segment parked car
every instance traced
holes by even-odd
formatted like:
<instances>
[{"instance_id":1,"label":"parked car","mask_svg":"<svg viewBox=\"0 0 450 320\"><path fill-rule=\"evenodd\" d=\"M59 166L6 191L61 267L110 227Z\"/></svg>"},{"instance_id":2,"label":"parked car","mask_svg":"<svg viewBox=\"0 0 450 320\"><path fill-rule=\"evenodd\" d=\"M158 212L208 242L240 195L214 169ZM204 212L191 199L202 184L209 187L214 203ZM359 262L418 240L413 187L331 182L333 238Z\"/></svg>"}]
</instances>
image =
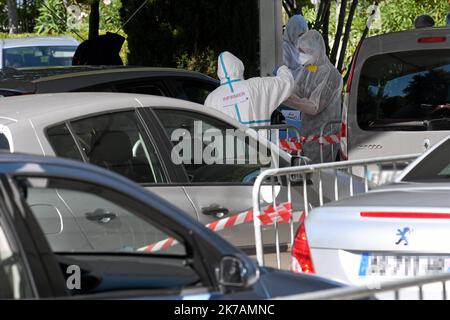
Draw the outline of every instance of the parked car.
<instances>
[{"instance_id":1,"label":"parked car","mask_svg":"<svg viewBox=\"0 0 450 320\"><path fill-rule=\"evenodd\" d=\"M365 39L354 56L346 88L343 105L341 140L341 159L346 160L364 159L385 156L420 153L435 144L450 133L450 27L417 29L380 35Z\"/></svg>"},{"instance_id":2,"label":"parked car","mask_svg":"<svg viewBox=\"0 0 450 320\"><path fill-rule=\"evenodd\" d=\"M80 43L71 37L24 37L22 38L12 38L0 39L0 69L7 68L12 68L16 69L34 67L65 66L70 66L72 63L72 58L79 44Z\"/></svg>"},{"instance_id":3,"label":"parked car","mask_svg":"<svg viewBox=\"0 0 450 320\"><path fill-rule=\"evenodd\" d=\"M26 95L0 99L0 148L12 152L25 152L40 155L58 156L92 163L117 172L139 183L144 187L172 203L205 225L252 208L252 190L254 181L261 170L277 165L283 167L298 163L298 159L271 145L273 158L278 155L279 163L259 163L239 162L235 158L230 162L208 164L201 159L202 151L193 150L185 164L177 164L173 161L172 153L178 141L171 141L172 134L178 129L187 129L194 144L203 137L208 130L217 129L225 135L227 129L245 129L238 122L211 108L181 100L155 96L114 93L60 93L58 94ZM221 231L220 235L250 253L255 252L253 225L248 223ZM280 238L282 250L286 251L290 242L290 226L282 223ZM328 183L324 183L325 202L334 197L334 175L330 173ZM298 204L298 209L303 206L301 182L295 186L292 197ZM318 203L317 192L318 186L308 181L313 206ZM266 244L274 245L274 238L272 232L264 234ZM267 186L266 195L265 204L272 201L272 186ZM253 139L248 139L244 145L247 150L253 150ZM364 189L363 182L358 185L355 179L355 193ZM286 200L286 188L282 188L277 196ZM348 187L348 177L340 176L339 182ZM222 145L222 155L227 153ZM194 163L200 155L200 163Z\"/></svg>"},{"instance_id":4,"label":"parked car","mask_svg":"<svg viewBox=\"0 0 450 320\"><path fill-rule=\"evenodd\" d=\"M350 284L361 285L410 276L426 275L450 271L450 135L414 161L402 172L396 183L371 190L367 193L354 196L313 209L297 232L292 252L292 266L295 271L306 271Z\"/></svg>"},{"instance_id":5,"label":"parked car","mask_svg":"<svg viewBox=\"0 0 450 320\"><path fill-rule=\"evenodd\" d=\"M73 67L33 68L29 69L11 70L0 72L0 95L6 96L41 93L72 92L114 92L147 94L177 98L203 104L207 96L221 84L218 80L197 72L179 69L167 68L120 66L71 66ZM272 124L280 124L285 123L295 126L300 129L301 124L300 117L300 112L282 105L272 115ZM285 138L286 132L282 131L279 136ZM294 137L296 133L291 130L289 134Z\"/></svg>"},{"instance_id":6,"label":"parked car","mask_svg":"<svg viewBox=\"0 0 450 320\"><path fill-rule=\"evenodd\" d=\"M5 96L40 93L75 92L116 92L142 94L147 94L177 98L203 104L208 94L220 85L219 81L200 73L187 70L168 68L109 66L75 66L71 67L38 68L4 71L0 77L0 93Z\"/></svg>"},{"instance_id":7,"label":"parked car","mask_svg":"<svg viewBox=\"0 0 450 320\"><path fill-rule=\"evenodd\" d=\"M259 299L339 287L343 285L319 277L294 275L288 272L259 267L241 251L207 229L172 205L121 176L98 167L70 160L15 154L0 154L0 183L2 191L0 202L0 299L34 299L38 298L133 299ZM140 252L136 249L152 240L163 239L169 236L178 240L178 251L151 253ZM120 225L127 225L128 232L123 232ZM101 236L95 234L99 231L103 232Z\"/></svg>"}]
</instances>

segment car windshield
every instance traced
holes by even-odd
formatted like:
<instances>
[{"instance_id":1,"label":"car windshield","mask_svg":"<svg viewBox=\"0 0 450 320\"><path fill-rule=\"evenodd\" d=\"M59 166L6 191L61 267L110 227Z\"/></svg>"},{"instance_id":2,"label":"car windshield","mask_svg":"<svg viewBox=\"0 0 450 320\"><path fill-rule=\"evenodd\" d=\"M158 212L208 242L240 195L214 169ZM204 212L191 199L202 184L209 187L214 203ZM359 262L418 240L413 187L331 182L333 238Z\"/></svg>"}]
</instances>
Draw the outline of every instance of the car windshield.
<instances>
[{"instance_id":1,"label":"car windshield","mask_svg":"<svg viewBox=\"0 0 450 320\"><path fill-rule=\"evenodd\" d=\"M3 66L6 67L16 68L37 67L60 66L72 66L72 58L76 50L77 46L30 46L28 47L19 47L3 49Z\"/></svg>"},{"instance_id":2,"label":"car windshield","mask_svg":"<svg viewBox=\"0 0 450 320\"><path fill-rule=\"evenodd\" d=\"M407 174L405 176L401 181L408 182L445 182L450 183L450 139L447 139L446 141L429 154L421 161Z\"/></svg>"},{"instance_id":3,"label":"car windshield","mask_svg":"<svg viewBox=\"0 0 450 320\"><path fill-rule=\"evenodd\" d=\"M400 131L450 130L450 49L441 50L431 50L409 51L381 54L369 58L363 65L358 87L357 110L358 124L363 130Z\"/></svg>"}]
</instances>

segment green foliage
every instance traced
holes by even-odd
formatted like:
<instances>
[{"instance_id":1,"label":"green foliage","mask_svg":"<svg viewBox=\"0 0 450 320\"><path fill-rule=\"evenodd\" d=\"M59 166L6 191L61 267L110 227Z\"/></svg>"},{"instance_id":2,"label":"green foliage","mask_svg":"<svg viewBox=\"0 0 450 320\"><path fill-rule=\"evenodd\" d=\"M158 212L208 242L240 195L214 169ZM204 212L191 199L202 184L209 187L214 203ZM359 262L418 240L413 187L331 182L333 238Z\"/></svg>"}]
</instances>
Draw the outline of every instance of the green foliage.
<instances>
[{"instance_id":1,"label":"green foliage","mask_svg":"<svg viewBox=\"0 0 450 320\"><path fill-rule=\"evenodd\" d=\"M179 0L175 1L151 0L124 29L128 36L128 42L130 50L129 63L137 65L177 67L187 67L193 70L205 72L214 77L218 54L223 51L229 51L242 59L246 68L246 77L258 75L258 8L256 0L229 0L225 1L215 0ZM123 21L127 20L143 1L137 0L130 0L122 3L121 17Z\"/></svg>"},{"instance_id":2,"label":"green foliage","mask_svg":"<svg viewBox=\"0 0 450 320\"><path fill-rule=\"evenodd\" d=\"M122 6L121 0L112 0L111 4L107 5L104 4L102 0L100 3L100 29L107 30L111 32L115 32L121 28L121 24L120 9Z\"/></svg>"},{"instance_id":3,"label":"green foliage","mask_svg":"<svg viewBox=\"0 0 450 320\"><path fill-rule=\"evenodd\" d=\"M38 8L39 15L36 20L35 32L39 34L58 34L66 32L67 11L64 3L60 0L44 0L42 5Z\"/></svg>"},{"instance_id":4,"label":"green foliage","mask_svg":"<svg viewBox=\"0 0 450 320\"><path fill-rule=\"evenodd\" d=\"M380 3L381 21L381 28L371 28L368 36L373 36L390 32L408 30L413 28L413 23L416 17L423 14L428 14L433 17L437 26L445 26L445 17L450 9L447 0L385 0ZM360 0L353 21L348 45L344 62L344 68L348 68L348 65L365 28L367 20L369 7L374 3L370 0ZM336 27L336 8L335 1L332 1L330 16L329 30L330 46L332 46ZM310 5L303 7L303 13L306 19L311 23L315 22L316 14L314 11L314 7ZM347 15L352 0L347 0Z\"/></svg>"},{"instance_id":5,"label":"green foliage","mask_svg":"<svg viewBox=\"0 0 450 320\"><path fill-rule=\"evenodd\" d=\"M206 50L200 53L194 53L190 55L186 53L181 54L177 59L177 67L183 69L200 72L206 74L213 76L217 75L217 56L214 51L207 48Z\"/></svg>"}]
</instances>

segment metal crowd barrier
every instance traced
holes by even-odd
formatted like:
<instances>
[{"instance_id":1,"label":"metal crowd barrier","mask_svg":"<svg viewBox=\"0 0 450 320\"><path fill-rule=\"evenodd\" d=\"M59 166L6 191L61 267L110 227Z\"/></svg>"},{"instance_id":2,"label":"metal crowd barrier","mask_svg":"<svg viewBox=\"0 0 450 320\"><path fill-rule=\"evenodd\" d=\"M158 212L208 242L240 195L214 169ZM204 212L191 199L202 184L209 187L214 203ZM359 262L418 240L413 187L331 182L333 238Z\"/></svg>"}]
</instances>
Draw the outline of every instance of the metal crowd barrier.
<instances>
[{"instance_id":1,"label":"metal crowd barrier","mask_svg":"<svg viewBox=\"0 0 450 320\"><path fill-rule=\"evenodd\" d=\"M301 148L296 148L292 150L293 152L290 152L291 150L286 150L281 144L279 137L280 131L286 131L286 141L290 142L289 141L289 134L290 130L294 131L296 138L295 140L301 143L302 137L298 128L292 125L284 124L278 125L271 125L251 127L249 128L257 131L264 130L269 131L268 140L275 144L277 148L281 148L285 151L291 154L295 152L295 155L300 156ZM273 137L272 133L274 133L277 138L273 142Z\"/></svg>"},{"instance_id":2,"label":"metal crowd barrier","mask_svg":"<svg viewBox=\"0 0 450 320\"><path fill-rule=\"evenodd\" d=\"M339 127L341 124L341 120L339 119L337 120L332 120L327 122L321 126L319 138L320 150L320 155L321 163L324 163L324 159L323 150L325 145L329 145L331 149L331 154L334 155L334 145L338 143L338 150L340 146L340 138L339 134L330 136L325 136L324 134L325 130L329 125L331 129L332 132L333 130L334 125L338 125L338 130L337 130L339 133ZM336 137L335 139L327 140L326 141L325 137Z\"/></svg>"},{"instance_id":3,"label":"metal crowd barrier","mask_svg":"<svg viewBox=\"0 0 450 320\"><path fill-rule=\"evenodd\" d=\"M286 124L276 125L271 125L252 127L250 128L257 131L264 130L269 130L269 140L275 144L278 147L291 154L299 156L301 155L301 147L303 143L319 143L320 151L320 157L321 163L324 163L324 148L328 146L331 148L331 154L334 155L335 147L336 143L339 150L340 142L339 127L341 124L341 119L329 121L323 124L320 129L319 135L303 136L300 134L300 130L295 126ZM284 130L286 131L286 139L279 139L279 133ZM290 130L294 131L296 137L293 139L288 137ZM329 127L331 132L337 132L335 135L334 133L325 135L325 129ZM272 132L275 131L275 137L278 137L274 142ZM338 124L338 129L333 131L333 128Z\"/></svg>"},{"instance_id":4,"label":"metal crowd barrier","mask_svg":"<svg viewBox=\"0 0 450 320\"><path fill-rule=\"evenodd\" d=\"M292 198L291 188L301 182L303 194L303 210L306 217L309 213L309 207L311 203L308 198L308 182L313 178L317 179L318 186L319 206L324 204L324 187L323 176L330 176L330 169L334 178L334 200L339 200L343 194L341 189L348 187L349 193L344 196L352 196L355 194L354 185L354 180L358 179L359 184L363 181L363 192L368 192L370 188L374 187L381 184L370 183L368 166L373 166L381 172L383 170L382 165L390 164L393 168L394 172L390 180L383 181L384 184L392 181L400 171L397 169L399 164L409 163L421 154L412 154L407 155L375 158L366 160L357 160L334 162L283 168L269 169L262 171L258 176L254 184L252 192L253 218L257 261L262 267L264 264L264 258L262 237L261 222L259 217L261 214L261 199L260 194L262 184L272 183L272 191L273 207L277 209L277 201L275 193L275 187L281 184L287 186L287 202L291 207L290 227L291 245L294 239L294 233L293 226L294 222L300 222L294 217L300 208L294 208ZM275 240L278 268L280 268L280 252L278 224L274 223L275 235ZM364 172L361 182L359 177L353 174L355 167L362 167ZM348 175L348 186L343 185L342 181L338 179L342 172Z\"/></svg>"},{"instance_id":5,"label":"metal crowd barrier","mask_svg":"<svg viewBox=\"0 0 450 320\"><path fill-rule=\"evenodd\" d=\"M424 285L439 284L442 286L442 290L441 294L442 300L446 300L450 298L449 292L450 284L450 272L436 274L438 275L417 276L413 278L382 282L378 288L369 288L366 286L330 289L309 293L293 295L275 298L274 300L341 300L364 299L370 299L375 297L375 294L391 292L394 293L394 300L400 300L400 296L401 290L412 288L418 288L418 293L417 298L420 300L424 300Z\"/></svg>"}]
</instances>

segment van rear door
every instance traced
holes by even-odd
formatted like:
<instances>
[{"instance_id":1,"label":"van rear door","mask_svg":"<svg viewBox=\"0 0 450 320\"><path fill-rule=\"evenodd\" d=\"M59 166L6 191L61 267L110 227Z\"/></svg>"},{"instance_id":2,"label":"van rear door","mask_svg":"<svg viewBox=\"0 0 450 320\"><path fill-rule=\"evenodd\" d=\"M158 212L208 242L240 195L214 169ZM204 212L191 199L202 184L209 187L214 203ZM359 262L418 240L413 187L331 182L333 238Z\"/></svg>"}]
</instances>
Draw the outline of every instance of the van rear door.
<instances>
[{"instance_id":1,"label":"van rear door","mask_svg":"<svg viewBox=\"0 0 450 320\"><path fill-rule=\"evenodd\" d=\"M416 30L387 34L366 39L362 45L356 61L348 104L348 151L349 159L357 159L415 153L422 152L450 133L450 28Z\"/></svg>"}]
</instances>

